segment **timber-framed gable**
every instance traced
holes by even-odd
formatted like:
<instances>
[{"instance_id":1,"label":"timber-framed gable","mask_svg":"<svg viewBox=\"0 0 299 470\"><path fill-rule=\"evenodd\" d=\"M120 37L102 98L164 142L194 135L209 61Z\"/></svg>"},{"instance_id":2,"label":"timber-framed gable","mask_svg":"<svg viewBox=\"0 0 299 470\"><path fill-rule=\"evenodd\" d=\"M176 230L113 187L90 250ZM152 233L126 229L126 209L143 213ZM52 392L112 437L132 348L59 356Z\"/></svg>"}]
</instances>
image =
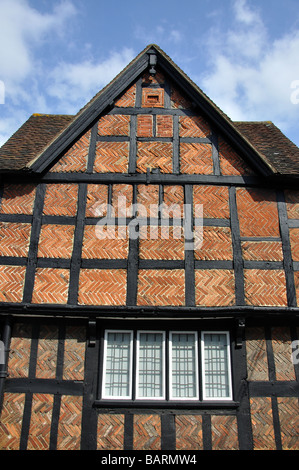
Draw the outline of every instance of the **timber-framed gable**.
<instances>
[{"instance_id":1,"label":"timber-framed gable","mask_svg":"<svg viewBox=\"0 0 299 470\"><path fill-rule=\"evenodd\" d=\"M22 149L24 128L0 149L3 180L0 211L0 307L3 341L10 352L1 370L2 418L2 448L96 449L109 450L298 449L298 364L292 360L292 348L298 341L299 275L298 235L299 231L298 150L270 123L233 123L156 45L150 45L114 80L75 116L33 116L26 122L26 132L33 136L28 147ZM211 354L209 368L214 365L211 351L214 346L227 360L223 362L227 389L207 391L209 372L203 360L206 350ZM196 386L192 391L174 383L174 368L184 360L178 341L188 342L187 356L194 365L192 379ZM145 375L140 357L149 362L153 349L164 353L156 370L148 372L163 382L158 393L143 382ZM119 383L125 374L132 378L116 390L110 383L115 374L106 364L124 348L132 362L122 363L123 376L118 372ZM38 438L41 422L48 430L43 444ZM12 414L18 434L11 436L8 431ZM48 125L49 135L36 145L33 135L42 136ZM14 151L15 169L9 159Z\"/></svg>"}]
</instances>

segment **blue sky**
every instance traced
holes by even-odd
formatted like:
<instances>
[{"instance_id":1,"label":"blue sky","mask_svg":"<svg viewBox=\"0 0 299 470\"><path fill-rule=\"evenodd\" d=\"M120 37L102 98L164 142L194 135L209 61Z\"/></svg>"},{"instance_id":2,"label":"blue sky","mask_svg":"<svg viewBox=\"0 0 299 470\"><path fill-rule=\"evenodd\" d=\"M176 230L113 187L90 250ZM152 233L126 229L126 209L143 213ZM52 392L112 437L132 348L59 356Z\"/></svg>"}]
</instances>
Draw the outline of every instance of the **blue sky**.
<instances>
[{"instance_id":1,"label":"blue sky","mask_svg":"<svg viewBox=\"0 0 299 470\"><path fill-rule=\"evenodd\" d=\"M122 1L82 0L0 0L0 146L34 113L59 114L74 114L137 55L147 44L156 43L177 63L218 106L234 120L272 121L294 142L299 146L299 7L298 0L170 0L144 2L135 0Z\"/></svg>"}]
</instances>

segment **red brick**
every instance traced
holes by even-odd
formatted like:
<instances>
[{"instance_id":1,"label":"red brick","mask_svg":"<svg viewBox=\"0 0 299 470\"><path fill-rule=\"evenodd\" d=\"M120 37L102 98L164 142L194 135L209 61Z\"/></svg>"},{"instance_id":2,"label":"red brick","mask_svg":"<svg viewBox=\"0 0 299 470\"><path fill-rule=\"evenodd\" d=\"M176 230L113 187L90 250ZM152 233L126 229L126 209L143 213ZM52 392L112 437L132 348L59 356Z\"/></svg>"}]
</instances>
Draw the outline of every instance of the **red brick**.
<instances>
[{"instance_id":1,"label":"red brick","mask_svg":"<svg viewBox=\"0 0 299 470\"><path fill-rule=\"evenodd\" d=\"M285 198L288 217L288 218L293 219L299 219L299 191L297 190L285 190Z\"/></svg>"},{"instance_id":2,"label":"red brick","mask_svg":"<svg viewBox=\"0 0 299 470\"><path fill-rule=\"evenodd\" d=\"M210 144L200 143L180 143L180 169L181 173L190 174L212 174L213 172L212 149Z\"/></svg>"},{"instance_id":3,"label":"red brick","mask_svg":"<svg viewBox=\"0 0 299 470\"><path fill-rule=\"evenodd\" d=\"M219 138L219 155L221 174L224 175L253 175L254 172L247 164L237 153L230 145L221 138Z\"/></svg>"},{"instance_id":4,"label":"red brick","mask_svg":"<svg viewBox=\"0 0 299 470\"><path fill-rule=\"evenodd\" d=\"M200 116L180 116L180 137L208 137L210 134L210 128L207 122Z\"/></svg>"},{"instance_id":5,"label":"red brick","mask_svg":"<svg viewBox=\"0 0 299 470\"><path fill-rule=\"evenodd\" d=\"M98 184L88 184L87 189L86 217L104 217L107 215L108 193L108 185Z\"/></svg>"},{"instance_id":6,"label":"red brick","mask_svg":"<svg viewBox=\"0 0 299 470\"><path fill-rule=\"evenodd\" d=\"M275 193L274 191L265 189L253 189L237 188L237 203L241 237L242 236L259 236L280 237L277 204Z\"/></svg>"},{"instance_id":7,"label":"red brick","mask_svg":"<svg viewBox=\"0 0 299 470\"><path fill-rule=\"evenodd\" d=\"M138 278L138 292L137 305L173 305L173 306L185 304L185 281L184 270L177 269L171 270L162 269L160 270L150 270L140 270Z\"/></svg>"},{"instance_id":8,"label":"red brick","mask_svg":"<svg viewBox=\"0 0 299 470\"><path fill-rule=\"evenodd\" d=\"M91 131L88 131L67 151L51 169L50 172L85 172L87 167L87 161L89 149Z\"/></svg>"},{"instance_id":9,"label":"red brick","mask_svg":"<svg viewBox=\"0 0 299 470\"><path fill-rule=\"evenodd\" d=\"M158 107L163 108L164 106L164 89L162 88L151 88L147 87L142 89L142 107L154 107L154 108Z\"/></svg>"},{"instance_id":10,"label":"red brick","mask_svg":"<svg viewBox=\"0 0 299 470\"><path fill-rule=\"evenodd\" d=\"M293 261L299 261L299 228L293 228L295 229L290 229L290 238L292 257Z\"/></svg>"},{"instance_id":11,"label":"red brick","mask_svg":"<svg viewBox=\"0 0 299 470\"><path fill-rule=\"evenodd\" d=\"M221 218L228 219L230 215L228 199L228 188L223 186L216 186L194 185L193 188L193 199L194 205L202 205L203 213L203 218Z\"/></svg>"},{"instance_id":12,"label":"red brick","mask_svg":"<svg viewBox=\"0 0 299 470\"><path fill-rule=\"evenodd\" d=\"M137 159L137 172L142 173L146 173L148 167L150 170L155 169L159 169L163 173L172 173L172 143L168 142L138 142Z\"/></svg>"},{"instance_id":13,"label":"red brick","mask_svg":"<svg viewBox=\"0 0 299 470\"><path fill-rule=\"evenodd\" d=\"M263 261L282 261L283 259L282 246L281 242L263 241L245 241L241 243L242 247L242 251L244 260Z\"/></svg>"},{"instance_id":14,"label":"red brick","mask_svg":"<svg viewBox=\"0 0 299 470\"><path fill-rule=\"evenodd\" d=\"M82 250L82 259L126 259L128 255L128 242L127 229L125 226L121 227L109 226L105 228L102 226L97 227L93 225L87 225L85 226Z\"/></svg>"},{"instance_id":15,"label":"red brick","mask_svg":"<svg viewBox=\"0 0 299 470\"><path fill-rule=\"evenodd\" d=\"M172 116L164 115L157 115L156 120L156 133L157 137L172 137L173 135L173 120Z\"/></svg>"},{"instance_id":16,"label":"red brick","mask_svg":"<svg viewBox=\"0 0 299 470\"><path fill-rule=\"evenodd\" d=\"M129 149L129 142L97 142L96 147L96 153L94 165L94 173L127 173L128 169Z\"/></svg>"},{"instance_id":17,"label":"red brick","mask_svg":"<svg viewBox=\"0 0 299 470\"><path fill-rule=\"evenodd\" d=\"M232 260L232 244L230 228L226 227L203 227L202 238L202 243L195 251L195 258L201 260Z\"/></svg>"},{"instance_id":18,"label":"red brick","mask_svg":"<svg viewBox=\"0 0 299 470\"><path fill-rule=\"evenodd\" d=\"M0 222L0 256L8 256L25 257L28 255L28 251L30 239L31 225L24 223L20 223Z\"/></svg>"},{"instance_id":19,"label":"red brick","mask_svg":"<svg viewBox=\"0 0 299 470\"><path fill-rule=\"evenodd\" d=\"M64 258L68 259L71 257L73 248L73 242L75 227L66 225L59 225L45 224L47 225L42 225L41 230L38 248L38 257L43 258Z\"/></svg>"},{"instance_id":20,"label":"red brick","mask_svg":"<svg viewBox=\"0 0 299 470\"><path fill-rule=\"evenodd\" d=\"M272 410L271 397L256 397L250 399L251 416L253 439L254 450L276 450L274 434L273 419Z\"/></svg>"},{"instance_id":21,"label":"red brick","mask_svg":"<svg viewBox=\"0 0 299 470\"><path fill-rule=\"evenodd\" d=\"M23 291L26 268L25 266L8 266L2 265L0 268L0 302L21 302L23 295Z\"/></svg>"},{"instance_id":22,"label":"red brick","mask_svg":"<svg viewBox=\"0 0 299 470\"><path fill-rule=\"evenodd\" d=\"M137 118L137 137L152 137L153 135L153 116L149 115L138 115Z\"/></svg>"},{"instance_id":23,"label":"red brick","mask_svg":"<svg viewBox=\"0 0 299 470\"><path fill-rule=\"evenodd\" d=\"M79 304L84 305L125 305L126 301L126 289L127 275L126 270L118 269L105 270L97 269L81 269L80 273L79 288Z\"/></svg>"},{"instance_id":24,"label":"red brick","mask_svg":"<svg viewBox=\"0 0 299 470\"><path fill-rule=\"evenodd\" d=\"M0 213L9 214L26 214L31 215L33 211L34 200L35 198L36 186L32 184L4 184L4 188L3 195L1 201Z\"/></svg>"},{"instance_id":25,"label":"red brick","mask_svg":"<svg viewBox=\"0 0 299 470\"><path fill-rule=\"evenodd\" d=\"M32 303L37 303L44 304L42 303L57 304L67 304L69 281L69 270L65 269L47 268L37 268L35 278L34 290L33 292Z\"/></svg>"},{"instance_id":26,"label":"red brick","mask_svg":"<svg viewBox=\"0 0 299 470\"><path fill-rule=\"evenodd\" d=\"M270 270L244 269L245 293L246 303L250 305L267 306L287 306L285 272L281 270Z\"/></svg>"},{"instance_id":27,"label":"red brick","mask_svg":"<svg viewBox=\"0 0 299 470\"><path fill-rule=\"evenodd\" d=\"M130 131L130 116L126 115L105 115L99 119L98 124L98 134L101 136L128 136Z\"/></svg>"},{"instance_id":28,"label":"red brick","mask_svg":"<svg viewBox=\"0 0 299 470\"><path fill-rule=\"evenodd\" d=\"M46 190L43 213L46 215L71 216L75 216L77 211L78 184L47 184Z\"/></svg>"},{"instance_id":29,"label":"red brick","mask_svg":"<svg viewBox=\"0 0 299 470\"><path fill-rule=\"evenodd\" d=\"M115 101L115 106L118 107L134 107L135 105L136 91L136 86L135 84L133 85Z\"/></svg>"},{"instance_id":30,"label":"red brick","mask_svg":"<svg viewBox=\"0 0 299 470\"><path fill-rule=\"evenodd\" d=\"M234 271L218 269L211 269L201 270L195 269L196 305L209 306L226 306L233 305L235 300L234 292L235 288Z\"/></svg>"}]
</instances>

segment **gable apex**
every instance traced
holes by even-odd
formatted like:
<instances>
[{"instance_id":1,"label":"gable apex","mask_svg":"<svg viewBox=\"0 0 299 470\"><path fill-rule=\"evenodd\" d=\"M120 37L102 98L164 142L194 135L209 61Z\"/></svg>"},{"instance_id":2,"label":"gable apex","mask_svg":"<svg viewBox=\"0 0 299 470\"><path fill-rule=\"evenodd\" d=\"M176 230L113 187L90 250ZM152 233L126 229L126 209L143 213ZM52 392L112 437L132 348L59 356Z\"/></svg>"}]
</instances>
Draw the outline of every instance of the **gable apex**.
<instances>
[{"instance_id":1,"label":"gable apex","mask_svg":"<svg viewBox=\"0 0 299 470\"><path fill-rule=\"evenodd\" d=\"M253 168L259 174L263 176L270 176L282 174L289 176L288 165L288 149L282 156L285 160L281 168L279 157L268 151L253 137L253 133L248 131L250 126L243 126L239 123L234 123L172 60L157 44L150 44L133 59L114 79L101 90L74 116L64 117L65 119L51 118L52 123L58 123L57 132L50 133L44 140L39 138L39 144L27 149L27 160L21 157L14 171L24 170L36 174L40 174L47 170L57 159L105 113L109 112L113 108L116 99L138 79L143 73L147 72L154 76L158 70L167 76L176 88L181 90L193 105L194 110L198 111L211 125L216 132L222 135L244 158ZM293 166L292 175L297 175L299 166L298 148L293 144L290 162ZM13 136L0 150L0 160L7 157L5 152L18 143L17 136ZM36 134L34 126L38 122L37 114L28 119L28 124L33 125L32 132ZM5 162L0 167L2 171L6 171ZM13 171L13 163L8 170ZM16 134L23 129L24 124Z\"/></svg>"}]
</instances>

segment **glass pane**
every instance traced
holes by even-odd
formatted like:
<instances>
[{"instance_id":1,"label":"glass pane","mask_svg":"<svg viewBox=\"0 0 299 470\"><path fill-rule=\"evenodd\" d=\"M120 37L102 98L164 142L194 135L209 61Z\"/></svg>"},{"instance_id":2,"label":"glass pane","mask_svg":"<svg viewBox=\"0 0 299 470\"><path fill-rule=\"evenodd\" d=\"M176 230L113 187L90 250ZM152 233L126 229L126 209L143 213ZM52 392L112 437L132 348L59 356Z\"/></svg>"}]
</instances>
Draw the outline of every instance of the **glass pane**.
<instances>
[{"instance_id":1,"label":"glass pane","mask_svg":"<svg viewBox=\"0 0 299 470\"><path fill-rule=\"evenodd\" d=\"M138 387L137 394L139 398L158 398L163 396L163 376L162 372L163 362L163 333L139 333L139 340L138 363Z\"/></svg>"},{"instance_id":2,"label":"glass pane","mask_svg":"<svg viewBox=\"0 0 299 470\"><path fill-rule=\"evenodd\" d=\"M196 346L195 334L191 333L172 333L172 398L195 398L197 394L197 385Z\"/></svg>"},{"instance_id":3,"label":"glass pane","mask_svg":"<svg viewBox=\"0 0 299 470\"><path fill-rule=\"evenodd\" d=\"M228 398L230 395L230 384L228 360L228 347L227 340L228 338L226 334L208 333L204 333L204 363L205 385L205 394L206 398Z\"/></svg>"},{"instance_id":4,"label":"glass pane","mask_svg":"<svg viewBox=\"0 0 299 470\"><path fill-rule=\"evenodd\" d=\"M105 384L105 397L129 397L130 393L130 374L131 350L130 346L131 340L131 332L107 332L106 359Z\"/></svg>"}]
</instances>

